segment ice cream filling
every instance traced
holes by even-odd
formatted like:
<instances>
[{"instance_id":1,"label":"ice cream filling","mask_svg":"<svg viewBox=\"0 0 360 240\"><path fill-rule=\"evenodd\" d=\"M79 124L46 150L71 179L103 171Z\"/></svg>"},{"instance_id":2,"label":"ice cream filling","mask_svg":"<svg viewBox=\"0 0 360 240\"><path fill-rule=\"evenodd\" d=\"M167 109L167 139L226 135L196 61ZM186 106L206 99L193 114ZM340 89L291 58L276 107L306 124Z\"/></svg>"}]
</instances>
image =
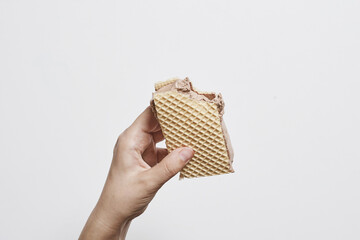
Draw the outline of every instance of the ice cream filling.
<instances>
[{"instance_id":1,"label":"ice cream filling","mask_svg":"<svg viewBox=\"0 0 360 240\"><path fill-rule=\"evenodd\" d=\"M214 103L217 105L219 112L221 118L224 113L224 102L221 94L211 93L202 93L197 91L193 88L192 84L188 78L184 78L186 79L178 79L172 83L169 84L160 88L157 92L161 92L172 91L174 90L182 93L183 94L188 96L189 98L194 99L200 101L204 101L212 103Z\"/></svg>"}]
</instances>

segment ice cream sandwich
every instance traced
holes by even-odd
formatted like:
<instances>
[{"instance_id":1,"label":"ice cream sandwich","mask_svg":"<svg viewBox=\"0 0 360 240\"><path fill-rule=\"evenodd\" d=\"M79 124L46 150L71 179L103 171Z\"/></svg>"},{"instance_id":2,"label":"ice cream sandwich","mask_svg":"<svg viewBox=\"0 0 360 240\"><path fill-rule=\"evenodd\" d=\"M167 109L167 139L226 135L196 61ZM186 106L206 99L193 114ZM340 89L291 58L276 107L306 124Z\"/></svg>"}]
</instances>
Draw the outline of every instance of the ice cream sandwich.
<instances>
[{"instance_id":1,"label":"ice cream sandwich","mask_svg":"<svg viewBox=\"0 0 360 240\"><path fill-rule=\"evenodd\" d=\"M155 91L151 100L151 106L154 113L160 124L165 139L165 143L168 150L170 152L177 148L186 146L192 148L195 152L194 156L180 172L180 178L189 178L218 175L234 172L232 165L234 155L228 132L223 119L224 109L224 103L221 93L217 94L212 92L202 92L195 90L188 78L182 79L175 78L166 81L155 83Z\"/></svg>"}]
</instances>

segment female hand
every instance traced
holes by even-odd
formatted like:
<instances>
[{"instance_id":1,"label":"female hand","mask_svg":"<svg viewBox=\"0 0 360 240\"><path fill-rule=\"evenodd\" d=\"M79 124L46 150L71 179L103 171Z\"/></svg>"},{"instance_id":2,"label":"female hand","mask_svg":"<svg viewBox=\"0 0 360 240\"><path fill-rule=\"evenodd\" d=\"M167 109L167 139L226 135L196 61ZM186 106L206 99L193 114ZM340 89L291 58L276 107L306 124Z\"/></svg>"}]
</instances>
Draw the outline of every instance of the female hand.
<instances>
[{"instance_id":1,"label":"female hand","mask_svg":"<svg viewBox=\"0 0 360 240\"><path fill-rule=\"evenodd\" d=\"M132 219L142 214L161 186L180 171L193 156L194 152L191 148L185 147L176 149L169 154L166 149L156 147L156 144L164 139L160 126L153 114L149 106L134 122L131 126L124 131L118 138L114 149L113 158L106 182L99 200L96 206L90 216L81 234L79 239L125 239L126 233Z\"/></svg>"}]
</instances>

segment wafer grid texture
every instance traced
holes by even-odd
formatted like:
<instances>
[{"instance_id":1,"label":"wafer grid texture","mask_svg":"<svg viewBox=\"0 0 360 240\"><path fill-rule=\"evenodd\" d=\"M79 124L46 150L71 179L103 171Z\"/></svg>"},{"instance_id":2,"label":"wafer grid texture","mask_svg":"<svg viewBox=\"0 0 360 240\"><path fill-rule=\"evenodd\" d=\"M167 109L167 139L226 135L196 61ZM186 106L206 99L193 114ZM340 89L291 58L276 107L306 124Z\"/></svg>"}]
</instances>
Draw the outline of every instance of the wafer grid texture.
<instances>
[{"instance_id":1,"label":"wafer grid texture","mask_svg":"<svg viewBox=\"0 0 360 240\"><path fill-rule=\"evenodd\" d=\"M164 86L174 83L177 79L178 81L178 78L170 78L172 79L168 79L168 80L155 83L155 91L156 91L163 87Z\"/></svg>"},{"instance_id":2,"label":"wafer grid texture","mask_svg":"<svg viewBox=\"0 0 360 240\"><path fill-rule=\"evenodd\" d=\"M176 91L168 91L155 94L154 99L157 117L161 126L167 148L170 152L177 148L185 146L191 147L195 152L194 156L182 170L180 173L180 178L190 178L223 174L232 172L229 161L229 158L225 141L221 126L220 118L217 106L215 103L194 100Z\"/></svg>"}]
</instances>

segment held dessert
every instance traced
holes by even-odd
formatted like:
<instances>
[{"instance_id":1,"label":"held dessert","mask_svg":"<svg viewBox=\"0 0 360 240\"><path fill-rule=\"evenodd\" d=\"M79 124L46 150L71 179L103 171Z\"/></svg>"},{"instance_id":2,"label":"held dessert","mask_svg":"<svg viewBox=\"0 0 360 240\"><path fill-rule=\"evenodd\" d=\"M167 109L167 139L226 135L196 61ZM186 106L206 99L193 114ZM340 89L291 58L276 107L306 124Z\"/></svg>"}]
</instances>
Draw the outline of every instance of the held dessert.
<instances>
[{"instance_id":1,"label":"held dessert","mask_svg":"<svg viewBox=\"0 0 360 240\"><path fill-rule=\"evenodd\" d=\"M164 136L167 149L170 152L177 148L186 146L192 148L195 152L194 156L180 172L180 178L188 178L217 175L235 172L232 167L233 157L233 151L228 133L222 117L224 113L224 103L221 94L201 92L195 90L188 78L183 79L171 79L164 82L159 82L155 84L155 91L151 103L152 109L160 124Z\"/></svg>"}]
</instances>

